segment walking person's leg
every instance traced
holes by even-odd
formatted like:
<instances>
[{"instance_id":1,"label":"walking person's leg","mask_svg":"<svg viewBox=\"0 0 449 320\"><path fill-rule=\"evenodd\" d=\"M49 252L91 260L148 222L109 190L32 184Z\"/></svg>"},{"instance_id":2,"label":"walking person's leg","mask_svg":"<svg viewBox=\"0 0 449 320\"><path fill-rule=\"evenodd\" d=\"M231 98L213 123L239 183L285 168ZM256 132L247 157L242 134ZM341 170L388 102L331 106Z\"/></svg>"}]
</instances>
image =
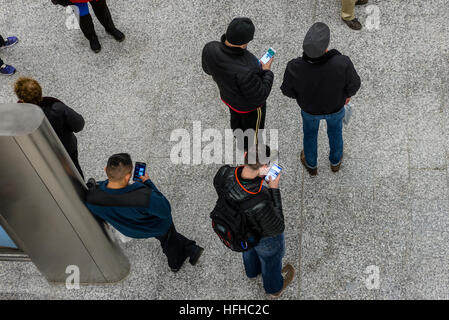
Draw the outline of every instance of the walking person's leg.
<instances>
[{"instance_id":1,"label":"walking person's leg","mask_svg":"<svg viewBox=\"0 0 449 320\"><path fill-rule=\"evenodd\" d=\"M78 13L79 19L80 28L84 35L89 41L91 49L96 53L101 52L101 45L98 39L93 22L92 17L89 11L88 4L86 3L77 3L75 8L77 13Z\"/></svg>"},{"instance_id":2,"label":"walking person's leg","mask_svg":"<svg viewBox=\"0 0 449 320\"><path fill-rule=\"evenodd\" d=\"M332 171L336 172L339 170L341 162L343 155L343 136L342 132L343 124L343 120L345 113L344 106L339 112L332 114L326 116L327 128L327 132L329 140L330 151L329 158L331 165Z\"/></svg>"},{"instance_id":3,"label":"walking person's leg","mask_svg":"<svg viewBox=\"0 0 449 320\"><path fill-rule=\"evenodd\" d=\"M355 14L355 6L358 1L356 0L342 0L342 9L341 16L343 21L352 29L356 30L360 30L362 27L361 23L356 19Z\"/></svg>"},{"instance_id":4,"label":"walking person's leg","mask_svg":"<svg viewBox=\"0 0 449 320\"><path fill-rule=\"evenodd\" d=\"M204 249L198 246L195 241L188 239L176 231L174 224L172 225L166 234L162 236L156 238L160 241L163 252L167 257L169 266L173 272L177 272L180 269L187 257L190 257L189 261L192 265L196 264Z\"/></svg>"},{"instance_id":5,"label":"walking person's leg","mask_svg":"<svg viewBox=\"0 0 449 320\"><path fill-rule=\"evenodd\" d=\"M294 276L294 270L292 266L287 264L285 268L282 268L282 262L285 252L285 246L284 233L277 236L262 238L259 243L254 249L259 257L261 265L261 270L265 292L277 298L292 281ZM284 279L282 275L283 271L287 273Z\"/></svg>"},{"instance_id":6,"label":"walking person's leg","mask_svg":"<svg viewBox=\"0 0 449 320\"><path fill-rule=\"evenodd\" d=\"M91 1L90 3L93 9L96 16L105 29L107 33L111 34L115 39L120 42L125 39L125 35L121 31L116 28L114 23L109 9L106 0L99 0L97 1Z\"/></svg>"},{"instance_id":7,"label":"walking person's leg","mask_svg":"<svg viewBox=\"0 0 449 320\"><path fill-rule=\"evenodd\" d=\"M69 155L75 166L79 172L83 179L84 181L84 175L79 163L78 156L78 151L73 152L75 153L69 154Z\"/></svg>"},{"instance_id":8,"label":"walking person's leg","mask_svg":"<svg viewBox=\"0 0 449 320\"><path fill-rule=\"evenodd\" d=\"M303 151L301 157L303 163L311 175L316 175L317 164L318 133L321 116L311 115L303 111L301 111L302 118L303 122Z\"/></svg>"},{"instance_id":9,"label":"walking person's leg","mask_svg":"<svg viewBox=\"0 0 449 320\"><path fill-rule=\"evenodd\" d=\"M258 255L255 249L253 248L252 248L247 251L244 251L242 254L243 261L245 269L245 272L248 278L254 278L258 276L262 272L261 263L259 259Z\"/></svg>"}]
</instances>

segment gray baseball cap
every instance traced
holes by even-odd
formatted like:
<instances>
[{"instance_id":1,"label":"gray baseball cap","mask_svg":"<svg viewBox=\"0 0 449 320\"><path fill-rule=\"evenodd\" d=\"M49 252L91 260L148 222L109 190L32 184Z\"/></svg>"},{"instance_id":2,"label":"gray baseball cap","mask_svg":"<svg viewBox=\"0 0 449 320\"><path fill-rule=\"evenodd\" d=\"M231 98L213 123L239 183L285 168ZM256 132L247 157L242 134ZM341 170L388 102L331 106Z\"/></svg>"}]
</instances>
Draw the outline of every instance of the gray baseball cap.
<instances>
[{"instance_id":1,"label":"gray baseball cap","mask_svg":"<svg viewBox=\"0 0 449 320\"><path fill-rule=\"evenodd\" d=\"M303 49L306 55L311 58L316 58L320 57L325 54L327 48L328 48L330 41L330 30L328 26L324 23L320 22L316 22L308 31L305 37L303 44Z\"/></svg>"}]
</instances>

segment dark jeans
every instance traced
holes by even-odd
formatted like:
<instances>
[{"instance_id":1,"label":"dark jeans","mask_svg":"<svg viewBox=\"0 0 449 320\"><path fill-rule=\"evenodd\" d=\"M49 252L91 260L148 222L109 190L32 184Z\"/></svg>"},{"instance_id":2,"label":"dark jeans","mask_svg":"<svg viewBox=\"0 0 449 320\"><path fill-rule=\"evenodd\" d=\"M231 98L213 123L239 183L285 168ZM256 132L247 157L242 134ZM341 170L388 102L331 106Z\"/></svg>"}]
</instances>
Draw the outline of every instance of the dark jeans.
<instances>
[{"instance_id":1,"label":"dark jeans","mask_svg":"<svg viewBox=\"0 0 449 320\"><path fill-rule=\"evenodd\" d=\"M196 244L196 242L188 239L176 231L174 224L172 225L166 234L155 238L160 241L163 252L167 257L169 267L173 269L178 269L182 266L184 262L187 257L193 258L198 252L199 248Z\"/></svg>"},{"instance_id":2,"label":"dark jeans","mask_svg":"<svg viewBox=\"0 0 449 320\"><path fill-rule=\"evenodd\" d=\"M229 108L231 116L230 123L232 131L240 129L244 132L249 129L254 130L254 134L257 135L259 134L259 129L264 129L265 124L266 110L266 104L256 110L249 113L240 113L236 112ZM244 145L244 149L247 150L249 146L253 144L254 140L249 142L247 138L245 138ZM238 135L234 134L236 137Z\"/></svg>"},{"instance_id":3,"label":"dark jeans","mask_svg":"<svg viewBox=\"0 0 449 320\"><path fill-rule=\"evenodd\" d=\"M340 162L343 155L343 146L342 123L345 113L345 109L344 107L339 111L333 114L319 115L312 115L303 111L301 113L303 121L303 142L304 150L307 166L313 169L317 167L317 153L318 133L320 120L325 119L327 123L327 131L330 149L329 159L332 165L338 165Z\"/></svg>"},{"instance_id":4,"label":"dark jeans","mask_svg":"<svg viewBox=\"0 0 449 320\"><path fill-rule=\"evenodd\" d=\"M5 42L3 37L0 35L0 47L1 47L3 46ZM0 57L0 65L1 67L4 63L2 59Z\"/></svg>"},{"instance_id":5,"label":"dark jeans","mask_svg":"<svg viewBox=\"0 0 449 320\"><path fill-rule=\"evenodd\" d=\"M69 154L70 157L75 166L78 170L84 181L84 175L79 163L78 158L78 151L74 151L76 152Z\"/></svg>"},{"instance_id":6,"label":"dark jeans","mask_svg":"<svg viewBox=\"0 0 449 320\"><path fill-rule=\"evenodd\" d=\"M283 233L277 236L262 238L257 246L247 251L243 252L243 260L246 274L249 278L253 278L262 273L263 282L266 293L271 294L277 293L282 289L284 282L282 275L282 259L285 253L285 246L284 235Z\"/></svg>"}]
</instances>

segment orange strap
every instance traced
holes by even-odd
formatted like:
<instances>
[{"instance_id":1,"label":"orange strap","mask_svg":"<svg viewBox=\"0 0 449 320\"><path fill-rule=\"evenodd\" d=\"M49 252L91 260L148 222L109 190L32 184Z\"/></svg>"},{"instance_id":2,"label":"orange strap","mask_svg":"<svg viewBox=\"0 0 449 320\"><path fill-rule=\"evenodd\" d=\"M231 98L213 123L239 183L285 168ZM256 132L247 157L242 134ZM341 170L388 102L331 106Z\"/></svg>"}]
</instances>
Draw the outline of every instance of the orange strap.
<instances>
[{"instance_id":1,"label":"orange strap","mask_svg":"<svg viewBox=\"0 0 449 320\"><path fill-rule=\"evenodd\" d=\"M246 192L250 194L256 195L256 194L260 193L261 189L262 189L263 181L262 179L259 190L256 192L252 192L246 189L241 183L238 178L237 170L242 167L244 166L238 166L240 167L236 167L235 172L235 176L236 180L242 189Z\"/></svg>"}]
</instances>

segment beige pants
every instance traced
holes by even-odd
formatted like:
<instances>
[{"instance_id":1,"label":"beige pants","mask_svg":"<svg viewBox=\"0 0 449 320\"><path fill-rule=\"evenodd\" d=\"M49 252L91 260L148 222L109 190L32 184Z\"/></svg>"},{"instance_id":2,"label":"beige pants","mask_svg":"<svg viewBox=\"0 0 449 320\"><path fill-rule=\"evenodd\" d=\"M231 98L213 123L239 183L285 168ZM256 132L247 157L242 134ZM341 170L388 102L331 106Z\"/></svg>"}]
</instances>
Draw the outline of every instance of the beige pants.
<instances>
[{"instance_id":1,"label":"beige pants","mask_svg":"<svg viewBox=\"0 0 449 320\"><path fill-rule=\"evenodd\" d=\"M352 20L355 18L355 5L357 1L358 0L342 0L342 18L347 21Z\"/></svg>"}]
</instances>

